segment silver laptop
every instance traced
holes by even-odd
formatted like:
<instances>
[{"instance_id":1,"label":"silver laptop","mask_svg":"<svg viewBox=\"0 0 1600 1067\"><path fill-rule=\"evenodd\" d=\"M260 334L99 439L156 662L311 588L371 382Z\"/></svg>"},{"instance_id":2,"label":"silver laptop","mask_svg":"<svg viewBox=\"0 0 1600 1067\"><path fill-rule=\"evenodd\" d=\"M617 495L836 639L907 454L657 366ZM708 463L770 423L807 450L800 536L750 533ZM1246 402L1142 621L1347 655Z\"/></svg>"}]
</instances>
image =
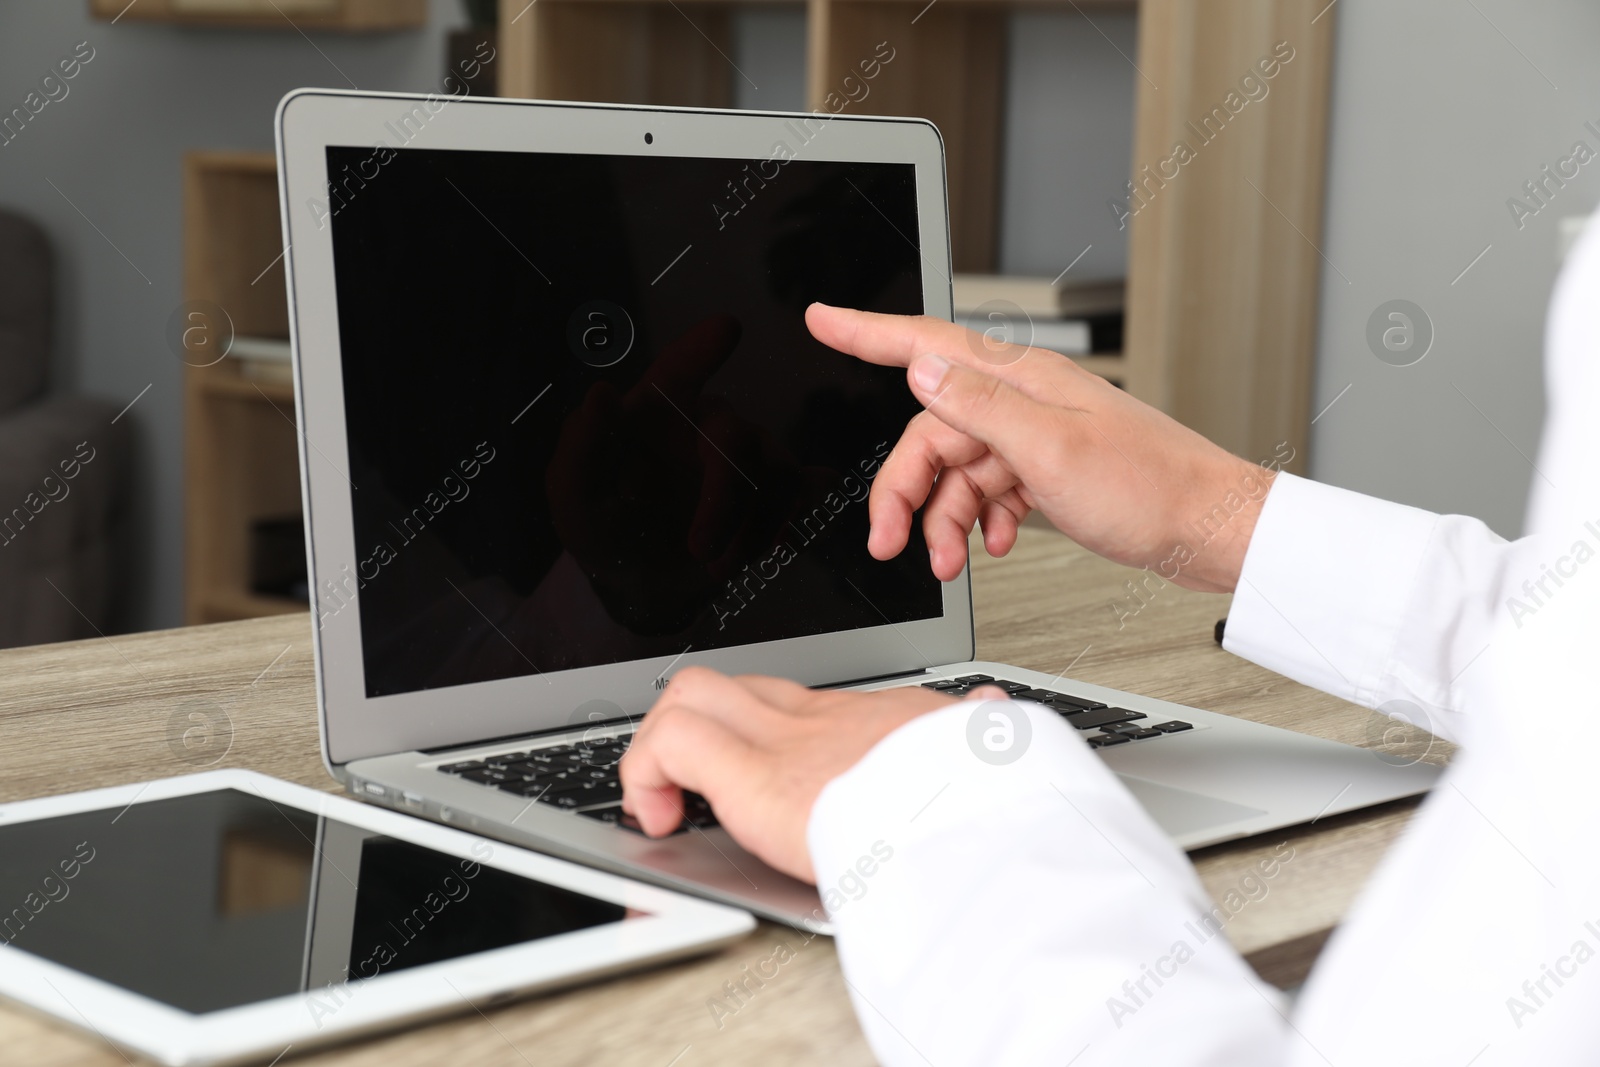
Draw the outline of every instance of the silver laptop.
<instances>
[{"instance_id":1,"label":"silver laptop","mask_svg":"<svg viewBox=\"0 0 1600 1067\"><path fill-rule=\"evenodd\" d=\"M1247 721L974 658L969 577L942 584L931 575L920 533L895 561L874 562L865 549L870 481L916 406L898 369L868 366L814 342L801 319L809 302L950 317L947 196L941 138L924 120L613 106L301 90L282 101L277 128L315 628L321 734L326 765L357 797L813 927L823 918L814 889L773 871L738 846L693 796L678 834L648 840L620 812L616 767L634 727L673 673L690 664L860 689L920 684L955 692L989 678L1055 709L1084 734L1180 845L1193 848L1425 791L1437 771Z\"/></svg>"}]
</instances>

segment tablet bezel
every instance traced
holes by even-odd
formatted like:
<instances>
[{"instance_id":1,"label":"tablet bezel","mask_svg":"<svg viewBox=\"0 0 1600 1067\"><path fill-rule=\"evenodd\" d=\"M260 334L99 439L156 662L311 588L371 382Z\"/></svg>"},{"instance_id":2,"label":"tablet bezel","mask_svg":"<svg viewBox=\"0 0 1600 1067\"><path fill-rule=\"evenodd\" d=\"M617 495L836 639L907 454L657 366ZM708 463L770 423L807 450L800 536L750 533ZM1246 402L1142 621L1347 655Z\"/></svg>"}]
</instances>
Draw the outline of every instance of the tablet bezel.
<instances>
[{"instance_id":1,"label":"tablet bezel","mask_svg":"<svg viewBox=\"0 0 1600 1067\"><path fill-rule=\"evenodd\" d=\"M440 1016L716 948L753 931L756 921L747 912L683 895L246 770L230 769L0 805L0 826L92 811L119 812L135 804L231 788L281 804L649 914L534 941L389 973L329 990L321 988L203 1014L192 1014L6 944L0 947L0 997L168 1065L210 1064L276 1053L291 1045L299 1049Z\"/></svg>"},{"instance_id":2,"label":"tablet bezel","mask_svg":"<svg viewBox=\"0 0 1600 1067\"><path fill-rule=\"evenodd\" d=\"M925 312L948 320L951 310L949 235L943 141L927 120L820 113L797 114L302 89L288 94L279 105L276 126L304 501L315 635L317 686L325 762L336 777L350 760L414 750L445 748L559 727L590 702L602 700L633 717L653 704L662 675L695 662L730 673L775 674L811 685L838 684L969 660L975 647L968 574L943 584L941 616L806 636L376 697L365 694L359 597L352 595L360 562L354 539L331 226L327 224L327 146L393 144L400 129L409 148L746 159L772 158L780 140L801 160L914 163Z\"/></svg>"}]
</instances>

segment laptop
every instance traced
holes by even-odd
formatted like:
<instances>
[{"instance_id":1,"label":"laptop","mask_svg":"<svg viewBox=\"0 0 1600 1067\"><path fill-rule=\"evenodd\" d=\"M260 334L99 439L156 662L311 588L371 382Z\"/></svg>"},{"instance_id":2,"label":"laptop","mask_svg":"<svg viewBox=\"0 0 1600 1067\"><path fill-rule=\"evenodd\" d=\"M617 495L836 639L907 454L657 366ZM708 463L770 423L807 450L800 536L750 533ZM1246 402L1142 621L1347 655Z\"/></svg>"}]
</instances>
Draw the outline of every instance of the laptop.
<instances>
[{"instance_id":1,"label":"laptop","mask_svg":"<svg viewBox=\"0 0 1600 1067\"><path fill-rule=\"evenodd\" d=\"M653 841L620 812L616 765L639 721L672 674L690 664L860 690L919 684L958 694L989 680L1053 708L1082 733L1181 847L1198 847L1426 791L1438 770L1256 723L1002 664L976 661L969 577L937 581L918 531L898 558L878 563L865 550L870 482L917 405L898 369L867 365L813 341L802 320L810 302L950 318L951 268L943 146L936 128L922 120L297 90L279 105L277 132L324 761L352 795L408 813L736 905L781 922L826 929L815 889L770 869L733 842L704 802L691 796L680 832Z\"/></svg>"}]
</instances>

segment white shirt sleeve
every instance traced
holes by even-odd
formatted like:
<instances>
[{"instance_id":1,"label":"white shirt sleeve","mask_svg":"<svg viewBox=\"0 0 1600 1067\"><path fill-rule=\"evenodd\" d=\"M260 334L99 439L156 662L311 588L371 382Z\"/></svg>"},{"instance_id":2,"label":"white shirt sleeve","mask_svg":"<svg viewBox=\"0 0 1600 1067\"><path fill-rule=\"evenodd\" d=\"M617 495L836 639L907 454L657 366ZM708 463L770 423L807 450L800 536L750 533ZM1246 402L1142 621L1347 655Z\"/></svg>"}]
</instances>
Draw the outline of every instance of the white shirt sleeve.
<instances>
[{"instance_id":1,"label":"white shirt sleeve","mask_svg":"<svg viewBox=\"0 0 1600 1067\"><path fill-rule=\"evenodd\" d=\"M1389 708L1444 738L1464 742L1473 695L1481 690L1484 655L1499 619L1520 633L1600 550L1600 506L1586 513L1580 501L1594 501L1600 439L1592 430L1592 407L1600 397L1600 225L1591 225L1558 283L1549 315L1547 377L1549 412L1538 462L1533 464L1533 493L1525 538L1507 543L1477 519L1435 514L1279 473L1263 507L1228 617L1224 648L1307 685L1377 709L1407 701L1423 713L1421 722L1401 704ZM1483 713L1516 715L1520 705L1498 706L1479 701Z\"/></svg>"},{"instance_id":2,"label":"white shirt sleeve","mask_svg":"<svg viewBox=\"0 0 1600 1067\"><path fill-rule=\"evenodd\" d=\"M1053 712L1027 702L967 701L915 720L880 742L857 766L825 787L813 810L808 834L820 893L834 923L845 976L872 1049L885 1065L1062 1064L1280 1064L1285 1029L1281 994L1259 980L1226 939L1227 912L1213 907L1189 863L1079 736ZM997 766L976 756L971 724L975 715L981 731L1000 729L1021 757Z\"/></svg>"},{"instance_id":3,"label":"white shirt sleeve","mask_svg":"<svg viewBox=\"0 0 1600 1067\"><path fill-rule=\"evenodd\" d=\"M1527 537L1508 554L1484 553L1495 564L1480 574L1467 570L1472 553L1455 553L1464 568L1454 587L1437 565L1418 577L1419 602L1410 616L1422 632L1405 633L1394 663L1436 683L1445 673L1416 650L1433 649L1438 664L1453 628L1470 631L1480 652L1449 691L1461 708L1454 725L1470 727L1469 743L1380 867L1325 950L1299 1002L1295 1027L1328 1064L1366 1063L1591 1064L1600 1061L1600 1014L1594 1008L1600 961L1600 851L1593 846L1600 805L1593 766L1600 744L1600 437L1593 432L1593 408L1600 399L1600 227L1591 225L1564 272L1551 311L1547 373L1551 410L1534 475ZM1450 605L1461 605L1463 618L1451 618Z\"/></svg>"},{"instance_id":4,"label":"white shirt sleeve","mask_svg":"<svg viewBox=\"0 0 1600 1067\"><path fill-rule=\"evenodd\" d=\"M1517 623L1535 614L1559 589L1560 575L1549 572L1565 553L1537 535L1507 543L1475 518L1438 515L1280 473L1265 501L1228 617L1224 646L1230 651L1312 687L1373 708L1393 712L1451 741L1464 741L1466 710L1477 662L1489 644L1496 616L1509 613Z\"/></svg>"}]
</instances>

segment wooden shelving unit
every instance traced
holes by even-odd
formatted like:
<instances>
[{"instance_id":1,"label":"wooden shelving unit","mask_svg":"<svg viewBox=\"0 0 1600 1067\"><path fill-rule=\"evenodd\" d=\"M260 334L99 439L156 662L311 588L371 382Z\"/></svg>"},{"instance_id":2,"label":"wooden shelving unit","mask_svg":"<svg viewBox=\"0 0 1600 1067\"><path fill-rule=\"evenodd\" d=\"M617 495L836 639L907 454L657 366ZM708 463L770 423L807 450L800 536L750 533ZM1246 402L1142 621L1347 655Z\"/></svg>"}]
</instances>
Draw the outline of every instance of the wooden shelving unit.
<instances>
[{"instance_id":1,"label":"wooden shelving unit","mask_svg":"<svg viewBox=\"0 0 1600 1067\"><path fill-rule=\"evenodd\" d=\"M294 29L352 31L375 31L422 27L427 18L427 0L251 0L135 0L90 0L91 16L100 20L163 22L197 26L263 29Z\"/></svg>"},{"instance_id":2,"label":"wooden shelving unit","mask_svg":"<svg viewBox=\"0 0 1600 1067\"><path fill-rule=\"evenodd\" d=\"M1156 93L1140 82L1135 129L1135 169L1164 158L1200 119L1278 42L1287 41L1296 55L1271 83L1260 113L1245 111L1131 221L1126 346L1129 391L1244 457L1264 461L1285 442L1295 450L1290 471L1305 472L1320 278L1330 77L1336 8L1285 0L1142 0L1138 65L1161 89Z\"/></svg>"},{"instance_id":3,"label":"wooden shelving unit","mask_svg":"<svg viewBox=\"0 0 1600 1067\"><path fill-rule=\"evenodd\" d=\"M285 382L258 380L247 378L234 372L230 374L200 375L200 388L203 394L211 397L252 399L261 399L279 406L292 416L295 397L293 385Z\"/></svg>"},{"instance_id":4,"label":"wooden shelving unit","mask_svg":"<svg viewBox=\"0 0 1600 1067\"><path fill-rule=\"evenodd\" d=\"M1084 363L1242 456L1264 460L1286 442L1296 451L1289 469L1304 469L1318 288L1329 77L1336 10L1292 0L940 0L806 0L808 107L821 111L848 74L884 40L897 52L864 101L844 112L915 115L935 121L946 141L955 270L990 273L997 265L1000 140L1004 113L1005 19L1013 9L1057 6L1089 15L1108 9L1137 9L1140 24L1133 174L1168 157L1190 121L1199 122L1280 41L1289 41L1296 58L1272 81L1268 98L1201 151L1129 224L1128 334L1123 357L1095 356ZM739 0L696 4L649 0L500 0L498 77L502 96L727 107L733 84L730 8Z\"/></svg>"},{"instance_id":5,"label":"wooden shelving unit","mask_svg":"<svg viewBox=\"0 0 1600 1067\"><path fill-rule=\"evenodd\" d=\"M185 617L192 624L309 610L305 602L256 594L249 589L249 533L254 520L292 517L301 513L293 385L245 378L234 359L225 358L208 366L190 365L185 368ZM193 153L184 160L185 299L222 307L227 321L202 319L215 344L224 343L228 329L238 336L289 337L275 161L271 154Z\"/></svg>"},{"instance_id":6,"label":"wooden shelving unit","mask_svg":"<svg viewBox=\"0 0 1600 1067\"><path fill-rule=\"evenodd\" d=\"M1140 17L1134 172L1169 155L1174 144L1280 41L1289 41L1297 56L1272 83L1268 103L1225 131L1130 221L1125 353L1080 357L1078 361L1248 459L1272 457L1285 442L1296 451L1289 468L1304 470L1318 283L1333 12L1292 0L1208 0L1204 6L1181 0L1076 0L1068 9L1137 8ZM1050 6L1050 0L806 0L809 106L820 111L847 74L883 40L896 49L860 110L927 117L939 125L947 144L954 262L959 271L992 271L997 263L999 166L1004 101L1005 15L1016 6ZM727 107L733 100L732 5L774 1L501 0L498 75L503 96ZM186 615L194 623L306 610L303 602L257 595L248 589L250 523L300 513L293 386L246 378L227 360L186 371ZM284 338L288 331L274 160L270 155L194 154L185 161L186 293L226 308L237 334ZM342 0L337 17L347 30L408 24L424 3ZM179 0L141 0L125 17L188 19ZM98 16L123 0L92 0ZM334 25L294 14L299 25Z\"/></svg>"}]
</instances>

